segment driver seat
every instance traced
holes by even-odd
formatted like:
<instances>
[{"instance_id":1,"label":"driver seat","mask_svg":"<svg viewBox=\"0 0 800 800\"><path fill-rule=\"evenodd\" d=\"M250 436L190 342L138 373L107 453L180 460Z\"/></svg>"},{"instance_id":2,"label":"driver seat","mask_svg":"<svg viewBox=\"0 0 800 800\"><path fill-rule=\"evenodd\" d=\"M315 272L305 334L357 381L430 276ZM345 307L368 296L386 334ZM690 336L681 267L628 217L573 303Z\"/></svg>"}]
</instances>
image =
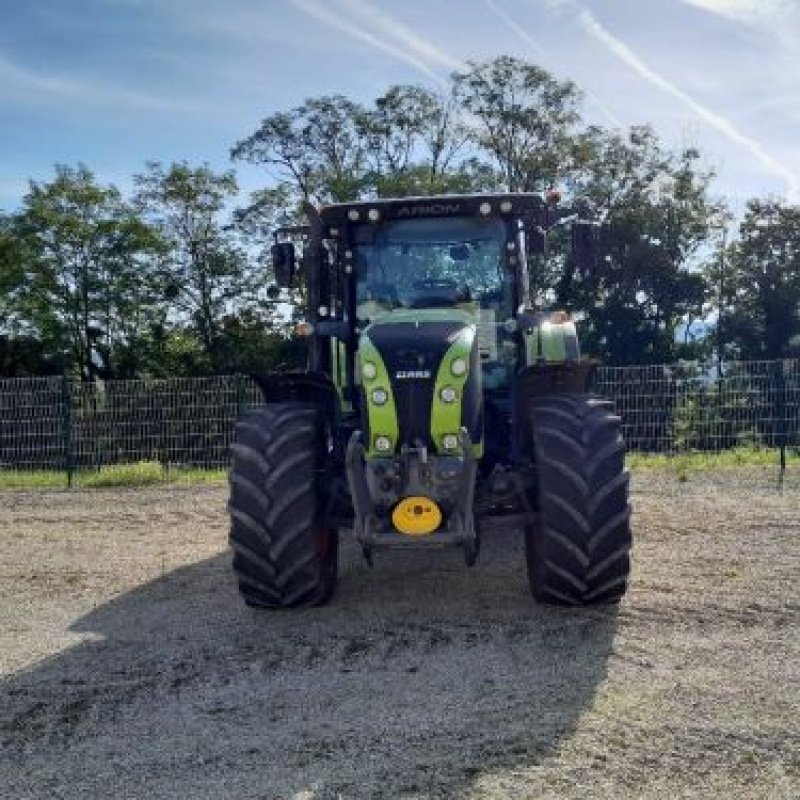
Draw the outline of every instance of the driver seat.
<instances>
[{"instance_id":1,"label":"driver seat","mask_svg":"<svg viewBox=\"0 0 800 800\"><path fill-rule=\"evenodd\" d=\"M368 321L373 320L379 316L400 306L400 301L395 285L388 283L369 283L364 288L357 301L357 316L359 320Z\"/></svg>"},{"instance_id":2,"label":"driver seat","mask_svg":"<svg viewBox=\"0 0 800 800\"><path fill-rule=\"evenodd\" d=\"M390 283L371 283L366 285L365 296L360 300L365 301L372 301L379 304L383 304L393 308L399 305L399 297L396 289L394 285Z\"/></svg>"}]
</instances>

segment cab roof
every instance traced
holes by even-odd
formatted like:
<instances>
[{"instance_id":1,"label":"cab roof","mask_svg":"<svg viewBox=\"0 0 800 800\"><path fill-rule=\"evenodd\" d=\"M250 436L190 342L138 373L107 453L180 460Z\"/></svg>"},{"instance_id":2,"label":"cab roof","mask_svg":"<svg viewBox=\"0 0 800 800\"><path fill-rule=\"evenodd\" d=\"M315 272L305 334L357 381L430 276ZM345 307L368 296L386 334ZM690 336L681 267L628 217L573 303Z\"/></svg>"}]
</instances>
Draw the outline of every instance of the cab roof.
<instances>
[{"instance_id":1,"label":"cab roof","mask_svg":"<svg viewBox=\"0 0 800 800\"><path fill-rule=\"evenodd\" d=\"M333 204L321 207L319 211L323 223L327 225L343 225L405 219L465 216L496 216L512 218L536 218L546 211L547 205L540 195L532 193L494 193L486 194L442 195L384 199Z\"/></svg>"}]
</instances>

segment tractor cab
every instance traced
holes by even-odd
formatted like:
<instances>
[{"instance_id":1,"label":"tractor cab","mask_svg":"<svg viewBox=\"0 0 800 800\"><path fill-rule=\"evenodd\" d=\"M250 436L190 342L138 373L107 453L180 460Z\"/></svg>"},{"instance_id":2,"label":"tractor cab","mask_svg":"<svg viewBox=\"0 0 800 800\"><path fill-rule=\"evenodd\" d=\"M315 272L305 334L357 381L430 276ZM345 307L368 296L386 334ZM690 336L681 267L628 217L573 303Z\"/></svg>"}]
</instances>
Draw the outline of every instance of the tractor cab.
<instances>
[{"instance_id":1,"label":"tractor cab","mask_svg":"<svg viewBox=\"0 0 800 800\"><path fill-rule=\"evenodd\" d=\"M318 210L308 205L309 227L279 231L276 240L285 232L304 235L303 270L307 287L307 321L314 336L310 368L331 375L348 403L357 396L360 383L357 355L360 335L372 324L408 319L415 311L438 310L443 318L451 311L469 316L476 329L480 364L485 388L509 388L514 371L524 364L527 357L520 349L520 315L530 312L528 262L544 254L545 231L574 212L530 194L414 198L331 205ZM279 285L290 286L295 273L283 267L289 259L294 262L293 243L276 241L273 251L275 272ZM533 359L550 357L536 347L558 347L557 337L531 343Z\"/></svg>"}]
</instances>

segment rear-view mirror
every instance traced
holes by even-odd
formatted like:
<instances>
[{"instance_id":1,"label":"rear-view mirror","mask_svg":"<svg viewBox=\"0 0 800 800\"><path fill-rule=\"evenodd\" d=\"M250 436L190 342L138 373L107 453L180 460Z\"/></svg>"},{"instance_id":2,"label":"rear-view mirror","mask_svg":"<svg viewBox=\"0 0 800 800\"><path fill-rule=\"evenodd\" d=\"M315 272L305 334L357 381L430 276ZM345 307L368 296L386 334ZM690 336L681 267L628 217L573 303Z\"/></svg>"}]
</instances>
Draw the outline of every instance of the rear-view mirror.
<instances>
[{"instance_id":1,"label":"rear-view mirror","mask_svg":"<svg viewBox=\"0 0 800 800\"><path fill-rule=\"evenodd\" d=\"M572 249L575 260L583 267L591 266L595 260L597 251L598 229L596 225L590 222L579 220L572 225L571 233L572 241Z\"/></svg>"},{"instance_id":2,"label":"rear-view mirror","mask_svg":"<svg viewBox=\"0 0 800 800\"><path fill-rule=\"evenodd\" d=\"M544 255L546 251L546 235L545 230L537 225L531 227L526 230L527 248L528 253L532 255Z\"/></svg>"},{"instance_id":3,"label":"rear-view mirror","mask_svg":"<svg viewBox=\"0 0 800 800\"><path fill-rule=\"evenodd\" d=\"M291 288L293 283L296 265L296 259L294 245L290 242L281 242L273 245L271 249L272 262L272 266L277 286L281 288Z\"/></svg>"}]
</instances>

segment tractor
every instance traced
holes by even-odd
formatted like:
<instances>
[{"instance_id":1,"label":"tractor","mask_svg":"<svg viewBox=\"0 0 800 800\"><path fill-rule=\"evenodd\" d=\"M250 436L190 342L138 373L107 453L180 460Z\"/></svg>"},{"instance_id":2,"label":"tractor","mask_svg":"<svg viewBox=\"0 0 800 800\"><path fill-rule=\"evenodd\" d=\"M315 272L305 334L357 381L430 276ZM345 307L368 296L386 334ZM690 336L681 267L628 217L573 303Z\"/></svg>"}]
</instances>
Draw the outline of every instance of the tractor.
<instances>
[{"instance_id":1,"label":"tractor","mask_svg":"<svg viewBox=\"0 0 800 800\"><path fill-rule=\"evenodd\" d=\"M596 362L581 356L573 318L532 306L528 271L541 262L554 229L570 230L576 256L591 250L593 224L586 206L560 207L557 197L520 193L401 198L304 207L309 224L277 231L271 250L275 287L300 289L305 297L306 321L298 326L308 342L307 370L254 376L265 401L240 417L233 442L229 509L233 567L245 603L274 610L328 603L335 591L340 536L353 536L371 566L376 552L408 548L461 548L470 567L479 557L481 539L500 527L517 529L524 537L528 583L537 602L577 606L618 602L626 590L630 567L630 511L621 424L608 401L590 393Z\"/></svg>"}]
</instances>

